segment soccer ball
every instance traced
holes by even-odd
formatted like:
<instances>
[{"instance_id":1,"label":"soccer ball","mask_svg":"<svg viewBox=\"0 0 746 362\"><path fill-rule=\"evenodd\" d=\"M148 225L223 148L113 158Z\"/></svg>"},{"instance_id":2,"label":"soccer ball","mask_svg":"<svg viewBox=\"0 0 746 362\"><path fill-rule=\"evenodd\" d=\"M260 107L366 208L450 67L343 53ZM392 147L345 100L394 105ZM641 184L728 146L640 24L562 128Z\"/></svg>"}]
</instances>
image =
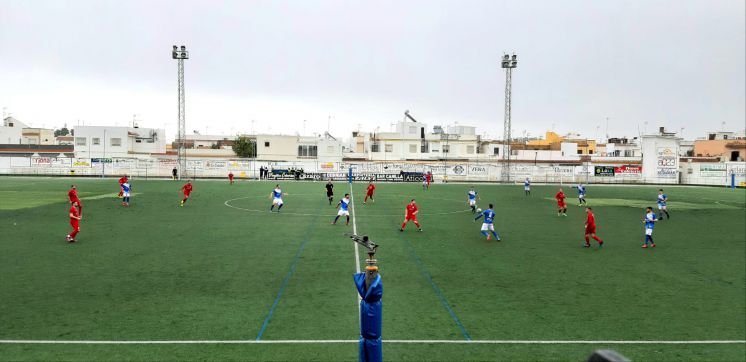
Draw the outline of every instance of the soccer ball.
<instances>
[{"instance_id":1,"label":"soccer ball","mask_svg":"<svg viewBox=\"0 0 746 362\"><path fill-rule=\"evenodd\" d=\"M476 210L477 212L481 212L483 210L481 208L477 208Z\"/></svg>"}]
</instances>

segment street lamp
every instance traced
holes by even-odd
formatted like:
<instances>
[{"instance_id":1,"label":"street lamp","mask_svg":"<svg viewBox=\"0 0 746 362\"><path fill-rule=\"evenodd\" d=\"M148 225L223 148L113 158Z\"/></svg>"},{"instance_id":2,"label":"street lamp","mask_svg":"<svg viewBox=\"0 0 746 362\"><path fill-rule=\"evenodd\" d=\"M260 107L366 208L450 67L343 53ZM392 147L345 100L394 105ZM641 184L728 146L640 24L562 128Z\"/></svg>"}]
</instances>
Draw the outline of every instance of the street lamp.
<instances>
[{"instance_id":1,"label":"street lamp","mask_svg":"<svg viewBox=\"0 0 746 362\"><path fill-rule=\"evenodd\" d=\"M178 174L179 180L186 170L185 127L185 104L184 81L184 60L189 59L189 53L184 45L179 46L173 45L172 52L172 59L178 60L178 141L179 145L178 152L178 163L180 170Z\"/></svg>"},{"instance_id":2,"label":"street lamp","mask_svg":"<svg viewBox=\"0 0 746 362\"><path fill-rule=\"evenodd\" d=\"M509 182L510 176L510 157L509 150L511 138L511 116L512 84L512 70L517 67L517 54L504 54L501 61L501 68L505 69L506 72L504 112L504 123L503 158L502 177L504 181Z\"/></svg>"}]
</instances>

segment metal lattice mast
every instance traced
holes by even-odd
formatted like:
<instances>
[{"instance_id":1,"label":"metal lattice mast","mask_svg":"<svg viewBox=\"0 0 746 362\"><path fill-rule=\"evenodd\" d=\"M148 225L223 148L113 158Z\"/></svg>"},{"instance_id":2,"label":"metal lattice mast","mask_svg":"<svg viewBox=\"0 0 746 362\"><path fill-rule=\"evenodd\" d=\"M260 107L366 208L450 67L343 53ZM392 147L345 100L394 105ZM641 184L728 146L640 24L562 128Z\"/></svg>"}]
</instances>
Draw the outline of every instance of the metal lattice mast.
<instances>
[{"instance_id":1,"label":"metal lattice mast","mask_svg":"<svg viewBox=\"0 0 746 362\"><path fill-rule=\"evenodd\" d=\"M506 71L504 114L503 152L502 157L503 162L502 169L502 180L505 182L510 182L510 153L511 131L511 114L512 92L512 69L517 68L517 57L514 53L512 56L505 54L502 59L501 65Z\"/></svg>"},{"instance_id":2,"label":"metal lattice mast","mask_svg":"<svg viewBox=\"0 0 746 362\"><path fill-rule=\"evenodd\" d=\"M189 58L188 52L183 44L180 48L175 45L174 44L172 52L172 58L178 60L178 141L178 175L180 180L182 176L187 177L186 157L185 116L185 98L184 75L184 60Z\"/></svg>"}]
</instances>

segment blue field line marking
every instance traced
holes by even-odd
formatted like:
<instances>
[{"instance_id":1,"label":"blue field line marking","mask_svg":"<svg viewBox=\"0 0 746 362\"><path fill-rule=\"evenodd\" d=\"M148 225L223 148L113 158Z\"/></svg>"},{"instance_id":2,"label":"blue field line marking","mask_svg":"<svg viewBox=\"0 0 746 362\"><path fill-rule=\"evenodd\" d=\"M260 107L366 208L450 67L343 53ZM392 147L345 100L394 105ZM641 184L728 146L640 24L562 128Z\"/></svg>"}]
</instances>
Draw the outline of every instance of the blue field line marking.
<instances>
[{"instance_id":1,"label":"blue field line marking","mask_svg":"<svg viewBox=\"0 0 746 362\"><path fill-rule=\"evenodd\" d=\"M295 270L300 259L300 257L306 245L310 239L310 237L316 226L317 222L316 223L317 216L314 216L306 230L304 239L295 255L290 268L281 285L277 295L268 313L256 338L256 341L261 341L262 336L265 331L282 296L284 291L288 284ZM319 204L323 206L323 203Z\"/></svg>"},{"instance_id":2,"label":"blue field line marking","mask_svg":"<svg viewBox=\"0 0 746 362\"><path fill-rule=\"evenodd\" d=\"M406 243L420 270L423 275L430 283L436 294L443 305L451 316L453 320L462 333L466 341L471 341L472 339L470 335L448 302L444 294L434 281L431 275L426 268L424 264L414 249L413 245L404 237Z\"/></svg>"}]
</instances>

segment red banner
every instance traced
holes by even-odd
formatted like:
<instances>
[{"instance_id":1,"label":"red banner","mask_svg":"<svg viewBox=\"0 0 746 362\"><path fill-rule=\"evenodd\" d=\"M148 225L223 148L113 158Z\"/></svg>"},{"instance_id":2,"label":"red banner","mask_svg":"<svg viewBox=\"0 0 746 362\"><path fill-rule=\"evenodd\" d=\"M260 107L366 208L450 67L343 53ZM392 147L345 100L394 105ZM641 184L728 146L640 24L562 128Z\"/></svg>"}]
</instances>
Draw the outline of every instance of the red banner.
<instances>
[{"instance_id":1,"label":"red banner","mask_svg":"<svg viewBox=\"0 0 746 362\"><path fill-rule=\"evenodd\" d=\"M617 174L641 174L642 170L642 166L625 165L623 166L615 167L614 169L614 173Z\"/></svg>"}]
</instances>

